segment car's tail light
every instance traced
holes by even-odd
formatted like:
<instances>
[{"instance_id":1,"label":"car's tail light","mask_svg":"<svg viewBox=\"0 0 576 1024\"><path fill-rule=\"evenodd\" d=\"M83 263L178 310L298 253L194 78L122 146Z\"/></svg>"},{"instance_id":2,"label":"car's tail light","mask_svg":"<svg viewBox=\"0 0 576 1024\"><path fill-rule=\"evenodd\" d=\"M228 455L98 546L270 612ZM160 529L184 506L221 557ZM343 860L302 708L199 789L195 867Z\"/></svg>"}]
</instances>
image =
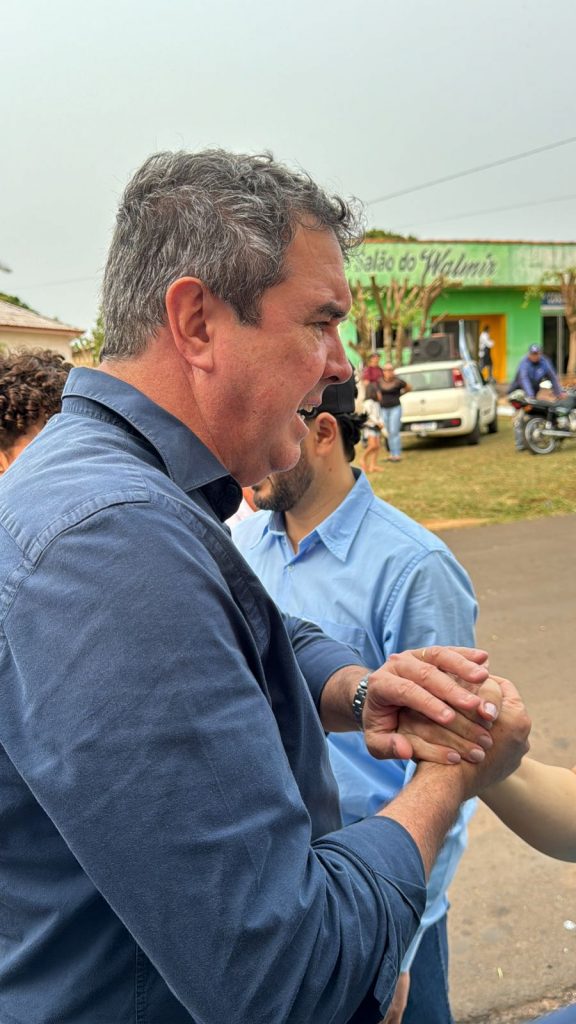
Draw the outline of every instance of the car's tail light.
<instances>
[{"instance_id":1,"label":"car's tail light","mask_svg":"<svg viewBox=\"0 0 576 1024\"><path fill-rule=\"evenodd\" d=\"M451 372L452 372L453 384L454 387L464 387L464 379L461 371L457 368L453 368Z\"/></svg>"}]
</instances>

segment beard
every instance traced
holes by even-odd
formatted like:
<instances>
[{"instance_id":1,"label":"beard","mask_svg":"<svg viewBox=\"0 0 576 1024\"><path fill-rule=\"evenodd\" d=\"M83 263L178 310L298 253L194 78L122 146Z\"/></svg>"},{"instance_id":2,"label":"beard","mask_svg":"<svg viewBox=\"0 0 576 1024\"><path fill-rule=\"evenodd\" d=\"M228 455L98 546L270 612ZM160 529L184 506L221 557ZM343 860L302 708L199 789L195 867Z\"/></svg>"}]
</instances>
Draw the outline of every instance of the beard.
<instances>
[{"instance_id":1,"label":"beard","mask_svg":"<svg viewBox=\"0 0 576 1024\"><path fill-rule=\"evenodd\" d=\"M285 472L272 474L261 483L255 486L253 490L253 500L258 509L281 513L291 510L301 499L312 483L314 474L309 460L304 449L302 449L301 456L297 464L291 469Z\"/></svg>"}]
</instances>

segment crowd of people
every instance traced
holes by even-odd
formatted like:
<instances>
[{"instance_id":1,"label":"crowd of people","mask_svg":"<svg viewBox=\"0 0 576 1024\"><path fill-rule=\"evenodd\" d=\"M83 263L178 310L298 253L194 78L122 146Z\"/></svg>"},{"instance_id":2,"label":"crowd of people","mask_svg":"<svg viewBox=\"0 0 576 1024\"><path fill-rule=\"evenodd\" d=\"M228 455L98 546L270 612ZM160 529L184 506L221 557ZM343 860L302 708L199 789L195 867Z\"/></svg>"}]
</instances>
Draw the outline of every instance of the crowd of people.
<instances>
[{"instance_id":1,"label":"crowd of people","mask_svg":"<svg viewBox=\"0 0 576 1024\"><path fill-rule=\"evenodd\" d=\"M271 159L212 151L154 155L137 171L122 197L104 279L105 345L100 369L70 368L54 353L6 356L0 367L0 664L4 695L0 725L0 935L0 1018L34 1024L146 1020L148 1024L219 1023L451 1024L447 977L446 890L466 841L466 825L478 794L524 840L555 857L576 860L575 774L527 758L530 720L513 683L490 675L475 641L476 598L468 575L438 538L374 495L366 475L350 465L362 432L386 425L391 462L400 459L397 409L406 385L391 366L368 365L364 416L355 410L355 388L337 329L351 305L342 257L359 237L354 213L345 202ZM243 487L255 508L231 532L225 524L241 503Z\"/></svg>"},{"instance_id":2,"label":"crowd of people","mask_svg":"<svg viewBox=\"0 0 576 1024\"><path fill-rule=\"evenodd\" d=\"M361 375L364 396L362 406L365 419L362 437L364 450L361 461L361 466L365 473L370 474L382 468L379 459L384 439L389 454L386 461L394 463L401 461L401 424L402 416L401 397L412 389L410 384L403 380L391 363L387 362L382 365L378 352L374 352L369 357ZM519 364L508 388L508 394L521 390L527 398L535 398L543 384L550 386L556 399L561 399L565 394L552 363L544 354L540 344L533 342ZM495 342L490 335L489 326L485 324L479 336L478 359L483 380L488 384L494 384L492 354ZM514 417L514 438L516 451L524 451L526 447L525 439L526 417L521 407Z\"/></svg>"}]
</instances>

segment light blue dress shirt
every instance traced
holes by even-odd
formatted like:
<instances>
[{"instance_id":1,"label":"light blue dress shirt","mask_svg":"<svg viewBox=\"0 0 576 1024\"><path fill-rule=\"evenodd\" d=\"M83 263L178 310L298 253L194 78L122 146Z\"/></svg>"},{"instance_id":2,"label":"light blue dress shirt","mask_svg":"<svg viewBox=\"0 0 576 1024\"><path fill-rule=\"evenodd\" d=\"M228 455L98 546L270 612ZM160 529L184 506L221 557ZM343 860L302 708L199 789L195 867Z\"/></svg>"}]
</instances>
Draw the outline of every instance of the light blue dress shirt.
<instances>
[{"instance_id":1,"label":"light blue dress shirt","mask_svg":"<svg viewBox=\"0 0 576 1024\"><path fill-rule=\"evenodd\" d=\"M340 506L301 542L295 555L285 532L283 515L260 512L238 525L232 533L236 544L281 609L319 624L331 636L354 646L367 666L379 667L392 653L436 644L473 646L477 606L470 579L443 541L374 494L366 477L355 470L356 483ZM398 792L416 769L411 762L376 760L369 755L361 733L342 733L329 736L330 758L340 791L344 822L348 823L372 815ZM403 970L409 970L424 930L443 917L449 907L446 892L467 842L466 825L475 808L475 800L465 803L443 846L429 880L426 909L419 930L403 962Z\"/></svg>"}]
</instances>

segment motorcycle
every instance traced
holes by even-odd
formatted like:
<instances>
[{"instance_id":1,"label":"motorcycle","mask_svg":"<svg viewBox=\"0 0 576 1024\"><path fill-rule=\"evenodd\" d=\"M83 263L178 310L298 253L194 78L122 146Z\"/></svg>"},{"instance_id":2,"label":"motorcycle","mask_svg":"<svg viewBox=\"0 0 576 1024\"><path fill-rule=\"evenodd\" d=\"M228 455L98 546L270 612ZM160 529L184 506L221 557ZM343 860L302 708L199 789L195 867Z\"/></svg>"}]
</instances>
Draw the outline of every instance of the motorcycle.
<instances>
[{"instance_id":1,"label":"motorcycle","mask_svg":"<svg viewBox=\"0 0 576 1024\"><path fill-rule=\"evenodd\" d=\"M526 445L533 454L551 454L565 439L576 439L576 389L572 389L562 398L556 401L529 398L522 390L514 391L509 396L509 400L513 407L522 412L525 420L524 435Z\"/></svg>"}]
</instances>

